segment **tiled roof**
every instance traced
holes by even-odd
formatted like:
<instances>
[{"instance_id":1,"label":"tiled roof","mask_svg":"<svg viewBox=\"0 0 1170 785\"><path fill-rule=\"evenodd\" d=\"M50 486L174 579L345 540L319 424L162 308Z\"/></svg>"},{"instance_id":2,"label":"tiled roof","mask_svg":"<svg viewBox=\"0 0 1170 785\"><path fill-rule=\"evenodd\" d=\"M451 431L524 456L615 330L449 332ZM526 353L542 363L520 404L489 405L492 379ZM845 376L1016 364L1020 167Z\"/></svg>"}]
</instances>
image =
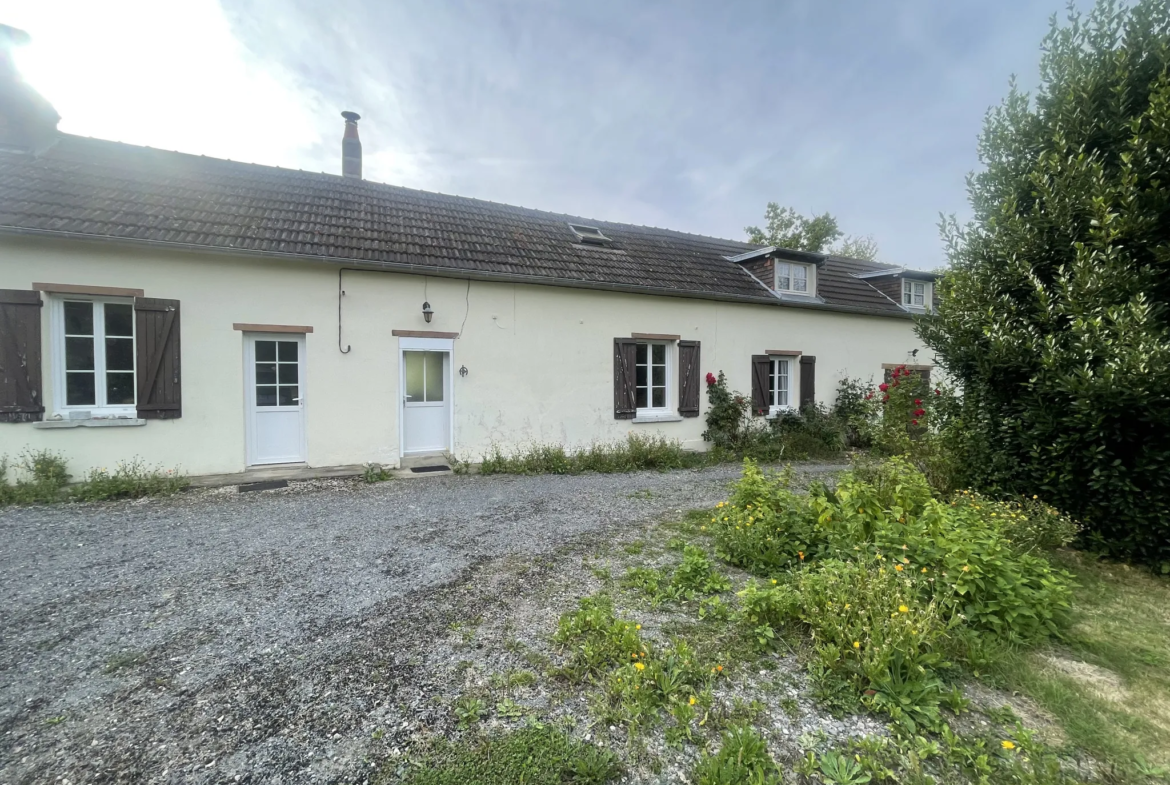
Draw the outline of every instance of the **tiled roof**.
<instances>
[{"instance_id":1,"label":"tiled roof","mask_svg":"<svg viewBox=\"0 0 1170 785\"><path fill-rule=\"evenodd\" d=\"M758 246L662 229L600 221L328 175L227 161L62 134L59 141L45 154L0 153L0 229L203 247L223 251L315 257L367 266L419 266L444 272L531 279L536 282L775 302L769 291L743 269L725 258ZM877 269L883 265L830 258L820 270L818 288L827 305L874 312L902 313L887 298L849 273ZM569 222L599 227L613 242L609 248L579 245L568 227Z\"/></svg>"}]
</instances>

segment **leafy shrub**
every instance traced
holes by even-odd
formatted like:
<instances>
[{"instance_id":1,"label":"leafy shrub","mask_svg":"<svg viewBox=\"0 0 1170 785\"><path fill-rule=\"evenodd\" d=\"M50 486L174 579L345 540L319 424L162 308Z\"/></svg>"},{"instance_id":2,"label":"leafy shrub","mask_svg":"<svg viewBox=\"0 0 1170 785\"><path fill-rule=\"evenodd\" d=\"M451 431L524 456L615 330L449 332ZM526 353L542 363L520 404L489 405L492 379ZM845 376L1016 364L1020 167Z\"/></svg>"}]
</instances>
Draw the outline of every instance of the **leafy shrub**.
<instances>
[{"instance_id":1,"label":"leafy shrub","mask_svg":"<svg viewBox=\"0 0 1170 785\"><path fill-rule=\"evenodd\" d=\"M46 450L40 451L26 451L22 453L15 466L16 471L22 476L13 483L9 483L9 472L12 467L6 457L0 457L0 506L11 504L26 504L47 503L59 501L63 498L63 491L70 478L65 461L59 454Z\"/></svg>"},{"instance_id":2,"label":"leafy shrub","mask_svg":"<svg viewBox=\"0 0 1170 785\"><path fill-rule=\"evenodd\" d=\"M103 468L93 469L86 475L85 479L71 490L72 496L81 501L105 500L165 495L171 495L185 489L190 483L185 477L170 469L164 470L160 467L149 468L139 458L126 462L119 462L112 474Z\"/></svg>"},{"instance_id":3,"label":"leafy shrub","mask_svg":"<svg viewBox=\"0 0 1170 785\"><path fill-rule=\"evenodd\" d=\"M765 741L749 726L735 726L724 733L719 751L714 755L704 754L694 772L693 781L699 785L779 785L782 781L780 769L768 753Z\"/></svg>"},{"instance_id":4,"label":"leafy shrub","mask_svg":"<svg viewBox=\"0 0 1170 785\"><path fill-rule=\"evenodd\" d=\"M364 465L361 477L362 481L368 484L374 484L389 480L391 476L387 470L380 464L371 462Z\"/></svg>"},{"instance_id":5,"label":"leafy shrub","mask_svg":"<svg viewBox=\"0 0 1170 785\"><path fill-rule=\"evenodd\" d=\"M807 405L798 412L787 412L768 418L752 416L750 400L742 394L729 389L722 370L718 375L707 374L708 407L703 438L714 446L716 453L752 458L765 462L775 462L782 459L825 459L839 456L845 444L845 429L842 423L819 405Z\"/></svg>"},{"instance_id":6,"label":"leafy shrub","mask_svg":"<svg viewBox=\"0 0 1170 785\"><path fill-rule=\"evenodd\" d=\"M1170 117L1170 7L1160 0L1125 3L1100 0L1088 15L1070 9L1066 25L1053 25L1042 47L1039 84L1034 100L1014 86L1002 105L988 114L979 147L984 169L968 179L974 221L963 229L951 222L944 231L952 268L940 284L937 314L918 323L919 334L963 389L966 426L974 437L964 461L983 489L1043 497L1086 524L1086 541L1111 553L1170 568L1170 319L1170 279L1165 274L1165 256L1170 230L1165 208L1170 192L1165 155Z\"/></svg>"},{"instance_id":7,"label":"leafy shrub","mask_svg":"<svg viewBox=\"0 0 1170 785\"><path fill-rule=\"evenodd\" d=\"M854 447L865 448L870 446L869 430L868 426L872 408L867 397L873 388L872 383L863 382L859 379L845 377L839 381L832 414L842 425L844 438L846 447Z\"/></svg>"},{"instance_id":8,"label":"leafy shrub","mask_svg":"<svg viewBox=\"0 0 1170 785\"><path fill-rule=\"evenodd\" d=\"M480 474L578 474L584 472L613 473L652 470L662 471L706 465L710 459L705 454L684 450L679 442L659 435L630 434L625 440L595 443L573 453L568 452L563 445L537 444L506 454L495 444L480 465Z\"/></svg>"},{"instance_id":9,"label":"leafy shrub","mask_svg":"<svg viewBox=\"0 0 1170 785\"><path fill-rule=\"evenodd\" d=\"M835 490L815 484L805 498L788 488L790 475L766 475L749 459L730 501L716 507L709 527L721 556L774 583L770 586L751 582L741 594L741 618L762 646L769 645L778 627L791 618L812 631L815 653L809 666L824 686L847 691L906 725L935 724L942 693L940 675L948 657L962 657L984 642L1030 643L1060 632L1071 603L1070 577L1034 551L1042 546L1063 544L1070 535L1071 521L1037 501L989 503L974 494L960 494L948 503L933 498L925 477L904 459L895 458L879 463L862 462L842 477Z\"/></svg>"}]
</instances>

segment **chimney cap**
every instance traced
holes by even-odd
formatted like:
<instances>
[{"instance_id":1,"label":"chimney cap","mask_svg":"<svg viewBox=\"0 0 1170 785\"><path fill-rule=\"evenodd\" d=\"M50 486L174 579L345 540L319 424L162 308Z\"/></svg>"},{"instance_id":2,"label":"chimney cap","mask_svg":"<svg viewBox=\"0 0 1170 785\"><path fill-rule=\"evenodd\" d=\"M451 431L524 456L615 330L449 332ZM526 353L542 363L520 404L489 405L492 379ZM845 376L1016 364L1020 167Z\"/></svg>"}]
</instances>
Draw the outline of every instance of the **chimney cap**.
<instances>
[{"instance_id":1,"label":"chimney cap","mask_svg":"<svg viewBox=\"0 0 1170 785\"><path fill-rule=\"evenodd\" d=\"M354 123L361 119L360 115L358 113L351 111L342 111L341 115L347 122Z\"/></svg>"}]
</instances>

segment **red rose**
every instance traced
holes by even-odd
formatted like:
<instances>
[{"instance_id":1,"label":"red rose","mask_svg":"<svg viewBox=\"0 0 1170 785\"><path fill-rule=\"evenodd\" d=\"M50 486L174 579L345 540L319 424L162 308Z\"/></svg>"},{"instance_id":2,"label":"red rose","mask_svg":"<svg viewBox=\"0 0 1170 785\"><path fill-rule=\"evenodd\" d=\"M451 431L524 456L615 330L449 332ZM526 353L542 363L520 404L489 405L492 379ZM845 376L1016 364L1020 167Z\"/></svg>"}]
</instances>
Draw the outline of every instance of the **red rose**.
<instances>
[{"instance_id":1,"label":"red rose","mask_svg":"<svg viewBox=\"0 0 1170 785\"><path fill-rule=\"evenodd\" d=\"M935 392L936 395L941 395L941 391L940 389L936 389Z\"/></svg>"},{"instance_id":2,"label":"red rose","mask_svg":"<svg viewBox=\"0 0 1170 785\"><path fill-rule=\"evenodd\" d=\"M895 387L900 385L900 383L896 378L892 383Z\"/></svg>"},{"instance_id":3,"label":"red rose","mask_svg":"<svg viewBox=\"0 0 1170 785\"><path fill-rule=\"evenodd\" d=\"M888 402L889 398L889 396L888 394L884 396L882 400L883 403Z\"/></svg>"},{"instance_id":4,"label":"red rose","mask_svg":"<svg viewBox=\"0 0 1170 785\"><path fill-rule=\"evenodd\" d=\"M879 390L883 392L885 392L889 389L889 385L885 383L883 383L879 385Z\"/></svg>"},{"instance_id":5,"label":"red rose","mask_svg":"<svg viewBox=\"0 0 1170 785\"><path fill-rule=\"evenodd\" d=\"M912 425L917 426L919 423L920 422L916 419L913 419L912 421Z\"/></svg>"},{"instance_id":6,"label":"red rose","mask_svg":"<svg viewBox=\"0 0 1170 785\"><path fill-rule=\"evenodd\" d=\"M708 372L706 376L706 381L709 386L715 385L717 383L717 379L713 373Z\"/></svg>"},{"instance_id":7,"label":"red rose","mask_svg":"<svg viewBox=\"0 0 1170 785\"><path fill-rule=\"evenodd\" d=\"M919 406L922 404L922 400L920 399L915 399L914 404Z\"/></svg>"},{"instance_id":8,"label":"red rose","mask_svg":"<svg viewBox=\"0 0 1170 785\"><path fill-rule=\"evenodd\" d=\"M865 396L865 400L869 400L873 398L873 393L871 392Z\"/></svg>"},{"instance_id":9,"label":"red rose","mask_svg":"<svg viewBox=\"0 0 1170 785\"><path fill-rule=\"evenodd\" d=\"M914 414L916 417L920 417L924 415L925 414L925 410L921 408L920 408L916 410L915 410Z\"/></svg>"}]
</instances>

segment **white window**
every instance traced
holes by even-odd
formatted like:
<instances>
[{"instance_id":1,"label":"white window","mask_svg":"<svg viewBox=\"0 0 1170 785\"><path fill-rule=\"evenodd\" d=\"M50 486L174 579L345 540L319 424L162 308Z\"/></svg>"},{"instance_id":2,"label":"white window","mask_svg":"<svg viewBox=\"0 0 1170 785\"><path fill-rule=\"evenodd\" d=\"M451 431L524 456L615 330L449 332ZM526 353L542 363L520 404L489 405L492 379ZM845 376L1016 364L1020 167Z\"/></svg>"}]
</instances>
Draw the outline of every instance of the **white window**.
<instances>
[{"instance_id":1,"label":"white window","mask_svg":"<svg viewBox=\"0 0 1170 785\"><path fill-rule=\"evenodd\" d=\"M792 408L793 364L792 358L784 357L778 357L771 360L769 379L769 406L771 415Z\"/></svg>"},{"instance_id":2,"label":"white window","mask_svg":"<svg viewBox=\"0 0 1170 785\"><path fill-rule=\"evenodd\" d=\"M903 305L908 307L917 308L924 308L929 307L932 295L931 290L931 285L927 282L907 280L903 278Z\"/></svg>"},{"instance_id":3,"label":"white window","mask_svg":"<svg viewBox=\"0 0 1170 785\"><path fill-rule=\"evenodd\" d=\"M68 418L87 411L91 417L136 416L136 374L135 323L133 301L124 299L70 298L51 300L53 348L54 404L57 411Z\"/></svg>"},{"instance_id":4,"label":"white window","mask_svg":"<svg viewBox=\"0 0 1170 785\"><path fill-rule=\"evenodd\" d=\"M670 398L670 382L673 345L664 342L637 343L636 352L635 402L639 417L644 413L661 413L669 411L671 403Z\"/></svg>"},{"instance_id":5,"label":"white window","mask_svg":"<svg viewBox=\"0 0 1170 785\"><path fill-rule=\"evenodd\" d=\"M776 271L775 276L776 280L775 287L777 291L799 294L812 294L810 265L777 261L775 265Z\"/></svg>"}]
</instances>

